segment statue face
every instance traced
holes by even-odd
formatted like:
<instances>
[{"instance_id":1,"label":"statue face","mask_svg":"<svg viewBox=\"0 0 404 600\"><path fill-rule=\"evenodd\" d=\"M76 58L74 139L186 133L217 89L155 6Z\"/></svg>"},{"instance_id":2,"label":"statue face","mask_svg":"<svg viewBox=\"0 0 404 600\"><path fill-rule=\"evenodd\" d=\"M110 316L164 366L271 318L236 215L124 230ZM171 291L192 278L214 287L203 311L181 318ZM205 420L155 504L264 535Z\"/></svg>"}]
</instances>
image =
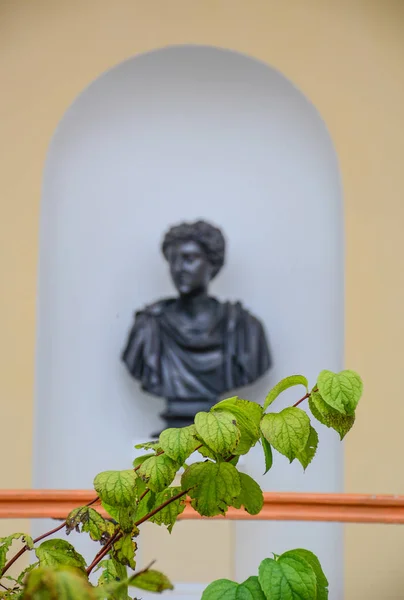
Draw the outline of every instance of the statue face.
<instances>
[{"instance_id":1,"label":"statue face","mask_svg":"<svg viewBox=\"0 0 404 600\"><path fill-rule=\"evenodd\" d=\"M212 275L212 266L207 257L203 249L197 242L191 241L180 241L171 245L168 254L170 271L174 284L180 295L188 295L200 291L206 290Z\"/></svg>"}]
</instances>

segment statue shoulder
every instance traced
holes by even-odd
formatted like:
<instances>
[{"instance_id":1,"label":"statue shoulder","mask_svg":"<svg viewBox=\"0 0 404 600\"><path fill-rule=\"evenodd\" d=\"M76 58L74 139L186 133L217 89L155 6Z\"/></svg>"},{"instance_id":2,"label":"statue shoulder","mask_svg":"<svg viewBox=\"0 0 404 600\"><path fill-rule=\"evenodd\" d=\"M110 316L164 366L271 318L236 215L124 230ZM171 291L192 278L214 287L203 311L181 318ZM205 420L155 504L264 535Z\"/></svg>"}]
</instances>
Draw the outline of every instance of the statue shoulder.
<instances>
[{"instance_id":1,"label":"statue shoulder","mask_svg":"<svg viewBox=\"0 0 404 600\"><path fill-rule=\"evenodd\" d=\"M173 298L165 298L167 299L162 299L155 302L151 304L145 306L143 309L136 311L135 316L136 318L140 317L157 317L164 313L167 308L174 300Z\"/></svg>"},{"instance_id":2,"label":"statue shoulder","mask_svg":"<svg viewBox=\"0 0 404 600\"><path fill-rule=\"evenodd\" d=\"M229 336L229 348L241 370L238 374L234 375L235 388L243 386L256 380L270 368L272 361L264 326L262 322L245 308L239 301L235 303L227 303L228 317L227 324L227 328Z\"/></svg>"},{"instance_id":3,"label":"statue shoulder","mask_svg":"<svg viewBox=\"0 0 404 600\"><path fill-rule=\"evenodd\" d=\"M242 324L255 327L259 329L263 327L261 321L247 309L243 306L241 302L237 301L238 302L228 302L225 304L228 314L229 323L235 327Z\"/></svg>"}]
</instances>

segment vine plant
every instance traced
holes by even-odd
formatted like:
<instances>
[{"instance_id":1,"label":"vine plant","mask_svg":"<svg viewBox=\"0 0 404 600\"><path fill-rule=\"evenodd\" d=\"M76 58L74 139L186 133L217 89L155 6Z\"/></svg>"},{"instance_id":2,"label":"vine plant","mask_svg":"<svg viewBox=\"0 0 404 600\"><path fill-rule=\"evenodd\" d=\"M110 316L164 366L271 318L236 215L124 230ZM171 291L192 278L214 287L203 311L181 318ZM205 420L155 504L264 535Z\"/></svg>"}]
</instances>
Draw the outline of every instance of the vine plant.
<instances>
[{"instance_id":1,"label":"vine plant","mask_svg":"<svg viewBox=\"0 0 404 600\"><path fill-rule=\"evenodd\" d=\"M294 375L280 381L269 393L263 405L236 397L226 399L213 406L210 411L197 413L193 426L165 429L156 442L149 442L136 447L146 450L145 454L135 459L132 470L100 472L93 481L96 495L90 504L74 509L61 525L35 539L20 532L0 539L0 598L17 600L130 600L129 588L159 592L173 588L170 579L150 566L136 571L137 538L142 524L147 521L166 526L171 531L179 515L184 511L186 496L190 498L191 506L203 517L226 515L229 505L257 516L263 505L263 494L257 482L237 469L238 459L258 443L262 445L265 461L265 473L272 467L272 448L292 461L297 459L305 470L317 452L318 436L307 413L299 406L305 401L316 420L339 433L341 441L355 421L355 410L362 393L362 381L355 372L347 370L337 373L322 371L310 392L305 376ZM328 583L316 556L308 550L297 549L262 560L258 573L240 584L224 579L211 583L203 593L202 600L324 600L328 598ZM87 533L101 547L89 565L68 541L50 536L62 529ZM307 392L292 406L277 412L267 412L279 395L288 388L303 385ZM25 551L34 554L36 561L15 578L10 575L10 568ZM22 538L24 546L9 559L13 540ZM202 459L187 466L187 459L197 451ZM183 470L180 485L172 485L179 470ZM96 509L100 504L111 518L104 518ZM90 575L98 571L98 582L94 584Z\"/></svg>"}]
</instances>

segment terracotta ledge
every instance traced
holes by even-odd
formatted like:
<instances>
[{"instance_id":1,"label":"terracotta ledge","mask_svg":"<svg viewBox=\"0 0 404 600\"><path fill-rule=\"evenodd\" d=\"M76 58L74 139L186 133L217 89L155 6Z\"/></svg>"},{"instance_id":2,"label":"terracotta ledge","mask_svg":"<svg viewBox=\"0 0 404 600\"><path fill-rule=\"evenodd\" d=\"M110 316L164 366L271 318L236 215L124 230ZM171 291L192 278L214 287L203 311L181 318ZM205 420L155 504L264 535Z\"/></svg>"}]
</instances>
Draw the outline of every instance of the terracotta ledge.
<instances>
[{"instance_id":1,"label":"terracotta ledge","mask_svg":"<svg viewBox=\"0 0 404 600\"><path fill-rule=\"evenodd\" d=\"M363 523L404 524L404 496L341 494L281 493L264 493L264 507L259 515L251 516L243 510L229 509L225 518L239 520L274 520L317 521ZM0 495L0 518L43 518L64 519L72 509L89 503L95 496L94 491L82 490L1 490ZM185 519L201 519L188 502L186 509L180 518ZM102 513L101 506L94 505Z\"/></svg>"}]
</instances>

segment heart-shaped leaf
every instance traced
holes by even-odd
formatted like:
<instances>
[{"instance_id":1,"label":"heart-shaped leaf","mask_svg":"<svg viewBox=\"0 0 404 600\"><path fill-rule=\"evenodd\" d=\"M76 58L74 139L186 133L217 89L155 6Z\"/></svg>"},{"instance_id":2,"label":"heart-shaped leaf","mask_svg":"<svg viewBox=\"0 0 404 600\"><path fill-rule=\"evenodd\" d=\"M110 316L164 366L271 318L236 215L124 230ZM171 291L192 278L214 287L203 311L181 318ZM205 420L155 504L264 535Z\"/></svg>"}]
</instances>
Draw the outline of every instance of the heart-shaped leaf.
<instances>
[{"instance_id":1,"label":"heart-shaped leaf","mask_svg":"<svg viewBox=\"0 0 404 600\"><path fill-rule=\"evenodd\" d=\"M319 392L312 392L311 396L308 403L313 416L321 423L338 432L341 440L342 440L352 427L355 421L355 414L349 415L344 415L339 412L324 402Z\"/></svg>"},{"instance_id":2,"label":"heart-shaped leaf","mask_svg":"<svg viewBox=\"0 0 404 600\"><path fill-rule=\"evenodd\" d=\"M315 573L309 562L299 556L287 557L282 555L276 560L267 558L262 561L259 567L259 582L268 600L315 600L317 597L317 583Z\"/></svg>"},{"instance_id":3,"label":"heart-shaped leaf","mask_svg":"<svg viewBox=\"0 0 404 600\"><path fill-rule=\"evenodd\" d=\"M195 450L201 443L194 437L196 433L195 425L191 425L191 426L179 428L169 428L163 431L160 435L159 441L162 449L168 457L182 465L185 461Z\"/></svg>"},{"instance_id":4,"label":"heart-shaped leaf","mask_svg":"<svg viewBox=\"0 0 404 600\"><path fill-rule=\"evenodd\" d=\"M323 370L318 377L317 382L318 389L324 402L339 412L344 415L353 415L362 394L363 388L363 384L359 375L355 372L351 370L345 370L339 373L334 373L327 370Z\"/></svg>"},{"instance_id":5,"label":"heart-shaped leaf","mask_svg":"<svg viewBox=\"0 0 404 600\"><path fill-rule=\"evenodd\" d=\"M195 426L198 434L202 439L204 443L216 453L221 454L229 455L237 445L240 439L240 431L237 425L235 416L226 411L215 411L210 413L204 412L199 412L195 417Z\"/></svg>"},{"instance_id":6,"label":"heart-shaped leaf","mask_svg":"<svg viewBox=\"0 0 404 600\"><path fill-rule=\"evenodd\" d=\"M270 413L265 415L261 422L261 430L263 435L270 444L279 452L287 457L290 462L296 458L298 454L302 452L306 446L310 433L310 419L304 411L296 407L290 407L283 410L279 413Z\"/></svg>"},{"instance_id":7,"label":"heart-shaped leaf","mask_svg":"<svg viewBox=\"0 0 404 600\"><path fill-rule=\"evenodd\" d=\"M124 470L122 471L106 471L97 475L94 480L94 488L105 503L112 506L130 506L138 499L137 476L133 470Z\"/></svg>"},{"instance_id":8,"label":"heart-shaped leaf","mask_svg":"<svg viewBox=\"0 0 404 600\"><path fill-rule=\"evenodd\" d=\"M308 383L307 378L301 375L293 375L283 379L275 385L272 389L268 394L266 398L263 407L264 412L283 391L297 385L303 385L306 389L306 393L308 390Z\"/></svg>"},{"instance_id":9,"label":"heart-shaped leaf","mask_svg":"<svg viewBox=\"0 0 404 600\"><path fill-rule=\"evenodd\" d=\"M237 470L234 466L227 462L214 463L210 462L195 463L186 469L182 476L181 483L182 490L189 490L189 495L192 499L191 503L194 509L203 516L212 516L225 513L229 505L232 505L241 492L241 487L239 474Z\"/></svg>"}]
</instances>

